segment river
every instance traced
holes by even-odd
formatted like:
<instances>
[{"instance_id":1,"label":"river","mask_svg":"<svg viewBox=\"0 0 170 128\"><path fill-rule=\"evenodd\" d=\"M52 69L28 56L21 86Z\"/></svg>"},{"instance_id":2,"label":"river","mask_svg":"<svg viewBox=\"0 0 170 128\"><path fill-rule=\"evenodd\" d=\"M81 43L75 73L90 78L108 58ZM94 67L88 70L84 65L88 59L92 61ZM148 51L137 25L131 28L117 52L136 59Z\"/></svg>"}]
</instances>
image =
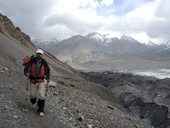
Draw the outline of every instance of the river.
<instances>
[{"instance_id":1,"label":"river","mask_svg":"<svg viewBox=\"0 0 170 128\"><path fill-rule=\"evenodd\" d=\"M150 76L160 79L170 78L170 69L161 69L157 70L122 70L117 72L130 73L131 73L135 75L148 76Z\"/></svg>"}]
</instances>

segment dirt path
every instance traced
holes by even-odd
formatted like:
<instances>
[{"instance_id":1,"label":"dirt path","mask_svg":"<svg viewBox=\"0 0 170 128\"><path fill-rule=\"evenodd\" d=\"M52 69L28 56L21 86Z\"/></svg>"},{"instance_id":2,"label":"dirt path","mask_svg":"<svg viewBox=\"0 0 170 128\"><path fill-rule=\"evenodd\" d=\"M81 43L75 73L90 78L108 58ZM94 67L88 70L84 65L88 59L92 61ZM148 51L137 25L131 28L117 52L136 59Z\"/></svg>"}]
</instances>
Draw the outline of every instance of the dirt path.
<instances>
[{"instance_id":1,"label":"dirt path","mask_svg":"<svg viewBox=\"0 0 170 128\"><path fill-rule=\"evenodd\" d=\"M37 115L37 108L32 108L32 106L30 102L29 101L29 96L27 101L25 101L25 96L26 98L25 91L26 83L26 79L23 75L21 71L12 70L8 69L10 70L0 73L0 102L1 106L0 111L0 126L1 128L5 127L12 128L58 128L67 128L68 126L59 120L60 116L61 115L55 116L57 115L53 113L46 107L50 105L48 105L48 100L46 103L45 113L45 117L41 117Z\"/></svg>"}]
</instances>

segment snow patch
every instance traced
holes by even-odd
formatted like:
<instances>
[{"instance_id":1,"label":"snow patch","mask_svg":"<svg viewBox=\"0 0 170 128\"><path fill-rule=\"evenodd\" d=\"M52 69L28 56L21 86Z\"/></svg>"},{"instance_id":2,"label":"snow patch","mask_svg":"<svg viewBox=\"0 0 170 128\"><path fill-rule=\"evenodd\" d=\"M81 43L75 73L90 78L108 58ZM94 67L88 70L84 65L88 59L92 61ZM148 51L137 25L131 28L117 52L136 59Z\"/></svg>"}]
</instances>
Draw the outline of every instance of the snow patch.
<instances>
[{"instance_id":1,"label":"snow patch","mask_svg":"<svg viewBox=\"0 0 170 128\"><path fill-rule=\"evenodd\" d=\"M105 37L102 35L98 33L90 33L86 36L89 37L91 39L96 39L94 40L99 41L103 42Z\"/></svg>"},{"instance_id":2,"label":"snow patch","mask_svg":"<svg viewBox=\"0 0 170 128\"><path fill-rule=\"evenodd\" d=\"M129 36L123 35L122 36L120 39L122 40L126 40L132 42L138 42L133 38Z\"/></svg>"}]
</instances>

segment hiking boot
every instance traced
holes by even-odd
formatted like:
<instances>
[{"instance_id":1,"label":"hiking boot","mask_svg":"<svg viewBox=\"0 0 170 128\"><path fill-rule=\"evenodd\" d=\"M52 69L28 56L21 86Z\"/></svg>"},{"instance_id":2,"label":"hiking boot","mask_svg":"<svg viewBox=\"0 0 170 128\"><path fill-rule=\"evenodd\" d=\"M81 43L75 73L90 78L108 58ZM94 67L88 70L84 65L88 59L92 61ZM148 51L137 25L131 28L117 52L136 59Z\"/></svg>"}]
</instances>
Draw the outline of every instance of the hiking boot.
<instances>
[{"instance_id":1,"label":"hiking boot","mask_svg":"<svg viewBox=\"0 0 170 128\"><path fill-rule=\"evenodd\" d=\"M35 104L37 100L37 98L30 98L30 102L33 104Z\"/></svg>"},{"instance_id":2,"label":"hiking boot","mask_svg":"<svg viewBox=\"0 0 170 128\"><path fill-rule=\"evenodd\" d=\"M41 112L38 114L42 117L44 117L44 113L42 112Z\"/></svg>"},{"instance_id":3,"label":"hiking boot","mask_svg":"<svg viewBox=\"0 0 170 128\"><path fill-rule=\"evenodd\" d=\"M38 110L36 111L40 112L43 112L44 110L45 100L38 100L38 104L37 102L38 106Z\"/></svg>"}]
</instances>

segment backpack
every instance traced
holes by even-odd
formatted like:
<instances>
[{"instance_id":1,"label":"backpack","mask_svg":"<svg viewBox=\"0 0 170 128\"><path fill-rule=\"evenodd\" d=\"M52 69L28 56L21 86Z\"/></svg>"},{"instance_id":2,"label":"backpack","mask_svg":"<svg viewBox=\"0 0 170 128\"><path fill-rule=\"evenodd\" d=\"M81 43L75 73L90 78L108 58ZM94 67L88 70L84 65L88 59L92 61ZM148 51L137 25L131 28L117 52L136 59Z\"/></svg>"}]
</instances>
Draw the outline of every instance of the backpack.
<instances>
[{"instance_id":1,"label":"backpack","mask_svg":"<svg viewBox=\"0 0 170 128\"><path fill-rule=\"evenodd\" d=\"M30 56L25 56L23 59L23 64L21 65L25 66L29 63L30 59Z\"/></svg>"},{"instance_id":2,"label":"backpack","mask_svg":"<svg viewBox=\"0 0 170 128\"><path fill-rule=\"evenodd\" d=\"M23 64L22 64L24 67L24 74L26 75L27 72L30 64L31 64L31 61L34 60L35 57L33 56L35 55L29 56L28 55L24 57L23 60Z\"/></svg>"},{"instance_id":3,"label":"backpack","mask_svg":"<svg viewBox=\"0 0 170 128\"><path fill-rule=\"evenodd\" d=\"M34 58L34 55L30 56L28 56L28 55L24 57L23 60L23 64L21 65L26 66L31 62L31 60L35 59Z\"/></svg>"}]
</instances>

